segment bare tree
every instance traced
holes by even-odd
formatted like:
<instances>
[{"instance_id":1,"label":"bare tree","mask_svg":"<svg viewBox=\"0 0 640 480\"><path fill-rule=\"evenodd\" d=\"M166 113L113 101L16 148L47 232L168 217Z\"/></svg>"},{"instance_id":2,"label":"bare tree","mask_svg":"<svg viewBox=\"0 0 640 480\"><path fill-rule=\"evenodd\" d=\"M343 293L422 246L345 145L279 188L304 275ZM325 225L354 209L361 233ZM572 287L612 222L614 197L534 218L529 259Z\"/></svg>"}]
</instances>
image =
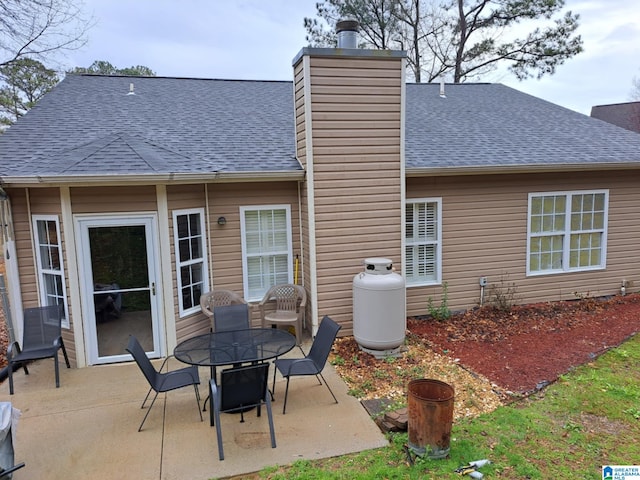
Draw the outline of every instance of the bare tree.
<instances>
[{"instance_id":1,"label":"bare tree","mask_svg":"<svg viewBox=\"0 0 640 480\"><path fill-rule=\"evenodd\" d=\"M92 23L83 16L81 0L0 0L0 66L8 65L22 58L43 59L53 52L64 50L71 50L79 48L86 43L86 34Z\"/></svg>"},{"instance_id":2,"label":"bare tree","mask_svg":"<svg viewBox=\"0 0 640 480\"><path fill-rule=\"evenodd\" d=\"M640 77L635 76L632 80L632 89L630 92L630 100L633 101L640 101Z\"/></svg>"},{"instance_id":3,"label":"bare tree","mask_svg":"<svg viewBox=\"0 0 640 480\"><path fill-rule=\"evenodd\" d=\"M523 38L502 42L504 31L509 27L524 21L540 19L551 20L554 14L558 13L564 5L564 0L527 0L523 1L505 0L455 0L451 6L458 12L451 19L453 38L452 42L456 47L455 61L450 67L453 72L454 83L458 83L467 78L477 77L496 68L499 63L507 64L510 71L520 80L534 76L540 78L547 74L554 74L556 66L582 51L582 41L580 36L573 36L578 26L579 16L567 11L562 18L553 20L552 25L543 29L537 28L532 30Z\"/></svg>"},{"instance_id":4,"label":"bare tree","mask_svg":"<svg viewBox=\"0 0 640 480\"><path fill-rule=\"evenodd\" d=\"M446 74L451 75L455 83L478 78L504 64L520 80L535 76L539 77L554 73L557 66L582 51L582 39L576 33L579 16L569 11L557 18L565 4L565 0L326 0L315 5L319 19L305 18L305 26L309 34L307 38L314 46L333 45L334 34L326 28L334 28L337 21L348 16L360 22L364 46L380 49L398 48L407 51L407 65L416 81L431 81ZM513 27L528 21L534 21L545 26L533 28L522 38L509 38L507 34L514 33Z\"/></svg>"},{"instance_id":5,"label":"bare tree","mask_svg":"<svg viewBox=\"0 0 640 480\"><path fill-rule=\"evenodd\" d=\"M396 10L400 0L326 0L315 4L320 19L304 18L304 25L308 33L306 40L313 46L334 46L338 43L335 31L335 24L340 20L349 18L357 20L360 24L360 33L365 43L377 49L385 49L398 48L391 36L398 30L399 26Z\"/></svg>"}]
</instances>

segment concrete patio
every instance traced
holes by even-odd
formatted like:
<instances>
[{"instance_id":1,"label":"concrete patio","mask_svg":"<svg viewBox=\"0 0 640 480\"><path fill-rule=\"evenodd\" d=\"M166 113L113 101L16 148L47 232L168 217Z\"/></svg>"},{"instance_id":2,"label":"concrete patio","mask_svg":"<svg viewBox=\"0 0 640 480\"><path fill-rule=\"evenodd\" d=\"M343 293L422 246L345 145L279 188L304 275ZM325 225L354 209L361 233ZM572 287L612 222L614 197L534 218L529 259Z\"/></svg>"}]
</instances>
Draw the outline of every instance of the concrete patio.
<instances>
[{"instance_id":1,"label":"concrete patio","mask_svg":"<svg viewBox=\"0 0 640 480\"><path fill-rule=\"evenodd\" d=\"M160 395L140 433L136 431L146 411L139 408L149 386L135 363L130 363L74 369L61 368L61 387L55 389L53 361L49 359L33 364L27 377L21 369L14 374L15 394L10 397L7 380L0 387L0 401L9 401L22 412L16 429L15 462L26 462L26 467L14 473L14 479L105 479L120 478L165 480L222 478L255 472L267 466L288 464L300 459L324 458L386 446L387 440L356 398L347 395L347 387L329 364L323 372L340 403L335 404L325 385L319 385L314 377L296 377L291 381L286 415L281 414L285 382L278 376L273 409L277 448L271 449L266 411L258 418L253 410L245 415L245 423L240 423L239 415L223 413L222 426L225 460L219 462L215 429L209 426L208 410L202 423L196 410L193 388L186 388ZM207 394L208 369L202 369L200 390L203 400ZM169 363L171 370L184 365L172 358ZM289 355L300 356L300 351L295 349Z\"/></svg>"}]
</instances>

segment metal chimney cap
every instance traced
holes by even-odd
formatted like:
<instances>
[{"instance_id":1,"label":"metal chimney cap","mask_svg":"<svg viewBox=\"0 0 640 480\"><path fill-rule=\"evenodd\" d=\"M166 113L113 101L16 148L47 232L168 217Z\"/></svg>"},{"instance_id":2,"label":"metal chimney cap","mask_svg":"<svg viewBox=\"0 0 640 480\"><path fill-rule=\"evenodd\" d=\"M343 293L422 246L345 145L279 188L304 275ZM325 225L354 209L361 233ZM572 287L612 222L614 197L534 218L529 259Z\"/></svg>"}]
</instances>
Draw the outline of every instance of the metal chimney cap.
<instances>
[{"instance_id":1,"label":"metal chimney cap","mask_svg":"<svg viewBox=\"0 0 640 480\"><path fill-rule=\"evenodd\" d=\"M358 32L359 28L359 22L356 20L350 19L347 19L336 22L336 32L339 33L345 31L351 31Z\"/></svg>"},{"instance_id":2,"label":"metal chimney cap","mask_svg":"<svg viewBox=\"0 0 640 480\"><path fill-rule=\"evenodd\" d=\"M359 23L357 20L349 19L339 21L336 25L337 39L337 46L341 49L356 49L358 41L358 31Z\"/></svg>"}]
</instances>

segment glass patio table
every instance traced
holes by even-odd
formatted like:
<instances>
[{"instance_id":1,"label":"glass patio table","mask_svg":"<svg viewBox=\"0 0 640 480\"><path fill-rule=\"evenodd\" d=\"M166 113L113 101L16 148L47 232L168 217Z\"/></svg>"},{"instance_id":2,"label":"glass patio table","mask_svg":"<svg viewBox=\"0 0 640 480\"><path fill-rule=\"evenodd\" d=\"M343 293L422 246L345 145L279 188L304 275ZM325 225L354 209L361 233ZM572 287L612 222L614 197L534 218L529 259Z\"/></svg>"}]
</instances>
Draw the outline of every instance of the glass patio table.
<instances>
[{"instance_id":1,"label":"glass patio table","mask_svg":"<svg viewBox=\"0 0 640 480\"><path fill-rule=\"evenodd\" d=\"M177 345L174 350L175 358L186 364L212 367L212 373L215 366L235 365L265 361L282 355L290 351L296 345L296 338L287 331L275 328L253 328L248 329L212 332L190 338Z\"/></svg>"},{"instance_id":2,"label":"glass patio table","mask_svg":"<svg viewBox=\"0 0 640 480\"><path fill-rule=\"evenodd\" d=\"M216 367L227 365L237 366L246 363L256 363L274 358L289 352L296 344L296 337L286 331L275 328L252 328L247 329L213 332L196 336L183 341L174 348L174 357L184 363L194 365L210 367L212 380L216 378ZM204 402L203 410L206 410L206 403L211 399L207 397Z\"/></svg>"}]
</instances>

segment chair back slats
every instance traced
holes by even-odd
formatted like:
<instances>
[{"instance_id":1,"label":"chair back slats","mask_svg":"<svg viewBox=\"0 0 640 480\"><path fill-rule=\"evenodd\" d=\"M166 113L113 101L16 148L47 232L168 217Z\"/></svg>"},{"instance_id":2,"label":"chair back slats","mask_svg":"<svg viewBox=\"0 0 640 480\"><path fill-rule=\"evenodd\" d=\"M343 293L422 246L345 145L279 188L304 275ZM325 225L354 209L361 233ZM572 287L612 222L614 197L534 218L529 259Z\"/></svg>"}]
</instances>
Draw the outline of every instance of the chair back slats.
<instances>
[{"instance_id":1,"label":"chair back slats","mask_svg":"<svg viewBox=\"0 0 640 480\"><path fill-rule=\"evenodd\" d=\"M246 304L231 304L227 305L219 306L214 307L214 331L217 332L235 330L246 329L250 328L249 306Z\"/></svg>"},{"instance_id":2,"label":"chair back slats","mask_svg":"<svg viewBox=\"0 0 640 480\"><path fill-rule=\"evenodd\" d=\"M213 289L213 290L202 295L200 299L200 304L204 313L210 316L214 310L215 307L238 304L246 304L246 301L238 294L230 290L222 289Z\"/></svg>"},{"instance_id":3,"label":"chair back slats","mask_svg":"<svg viewBox=\"0 0 640 480\"><path fill-rule=\"evenodd\" d=\"M24 310L23 350L37 349L43 347L52 347L55 340L61 336L61 323L63 315L63 309L62 305L53 305L44 307L28 308Z\"/></svg>"},{"instance_id":4,"label":"chair back slats","mask_svg":"<svg viewBox=\"0 0 640 480\"><path fill-rule=\"evenodd\" d=\"M276 310L280 311L297 312L298 307L302 301L303 297L304 289L295 285L289 284L275 286L272 293L276 303Z\"/></svg>"},{"instance_id":5,"label":"chair back slats","mask_svg":"<svg viewBox=\"0 0 640 480\"><path fill-rule=\"evenodd\" d=\"M221 289L213 290L211 296L213 303L212 307L219 306L227 305L240 304L245 303L243 299L239 295L232 291Z\"/></svg>"},{"instance_id":6,"label":"chair back slats","mask_svg":"<svg viewBox=\"0 0 640 480\"><path fill-rule=\"evenodd\" d=\"M320 324L315 338L313 342L307 358L311 359L319 370L322 370L327 360L338 332L342 328L335 321L328 316L324 316Z\"/></svg>"},{"instance_id":7,"label":"chair back slats","mask_svg":"<svg viewBox=\"0 0 640 480\"><path fill-rule=\"evenodd\" d=\"M221 402L220 411L227 411L237 410L246 407L258 405L265 400L267 389L268 369L270 364L266 363L262 363L254 365L229 369L222 371L220 380Z\"/></svg>"}]
</instances>

